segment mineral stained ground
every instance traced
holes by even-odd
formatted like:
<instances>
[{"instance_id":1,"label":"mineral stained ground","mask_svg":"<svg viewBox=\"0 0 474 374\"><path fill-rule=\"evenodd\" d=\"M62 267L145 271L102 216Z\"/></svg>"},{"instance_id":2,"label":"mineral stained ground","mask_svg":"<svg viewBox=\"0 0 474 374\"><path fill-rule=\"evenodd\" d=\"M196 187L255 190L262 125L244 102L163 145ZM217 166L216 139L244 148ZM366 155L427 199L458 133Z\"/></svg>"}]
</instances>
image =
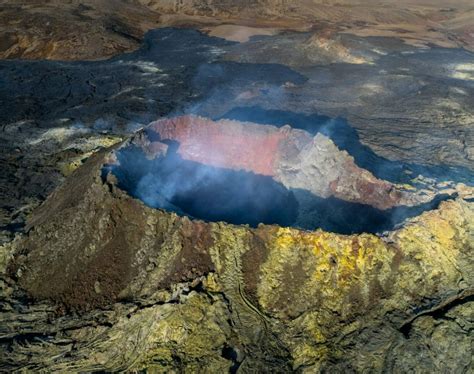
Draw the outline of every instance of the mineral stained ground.
<instances>
[{"instance_id":1,"label":"mineral stained ground","mask_svg":"<svg viewBox=\"0 0 474 374\"><path fill-rule=\"evenodd\" d=\"M86 372L103 371L197 372L473 373L474 309L474 8L470 1L385 1L292 1L136 0L32 1L0 1L0 270L0 371Z\"/></svg>"}]
</instances>

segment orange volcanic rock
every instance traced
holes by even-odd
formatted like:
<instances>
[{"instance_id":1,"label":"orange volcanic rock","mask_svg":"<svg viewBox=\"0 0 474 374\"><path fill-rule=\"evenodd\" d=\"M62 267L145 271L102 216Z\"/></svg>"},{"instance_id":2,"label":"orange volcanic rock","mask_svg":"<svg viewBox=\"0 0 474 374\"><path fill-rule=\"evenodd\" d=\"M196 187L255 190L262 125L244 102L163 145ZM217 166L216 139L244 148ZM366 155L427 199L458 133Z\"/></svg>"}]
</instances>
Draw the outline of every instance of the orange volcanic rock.
<instances>
[{"instance_id":1,"label":"orange volcanic rock","mask_svg":"<svg viewBox=\"0 0 474 374\"><path fill-rule=\"evenodd\" d=\"M333 196L343 200L370 205L379 209L388 209L398 205L413 205L416 200L399 190L391 183L377 178L368 171L357 166L351 156L345 151L340 151L331 140L320 133L313 137L307 132L286 126L280 128L273 126L227 120L214 121L196 116L183 116L170 119L164 119L154 122L134 140L153 156L165 153L159 144L176 142L178 146L176 150L182 159L220 168L236 170L243 170L266 176L270 176L288 188L306 190L317 196L326 197Z\"/></svg>"},{"instance_id":2,"label":"orange volcanic rock","mask_svg":"<svg viewBox=\"0 0 474 374\"><path fill-rule=\"evenodd\" d=\"M157 132L162 140L173 140L179 143L178 152L183 159L199 162L204 164L232 169L241 169L263 175L275 176L275 164L278 157L280 144L284 142L287 137L283 131L275 131L271 128L264 126L254 125L251 132L248 125L239 123L235 121L224 121L214 122L200 117L186 116L170 119L165 119L153 123L150 128Z\"/></svg>"}]
</instances>

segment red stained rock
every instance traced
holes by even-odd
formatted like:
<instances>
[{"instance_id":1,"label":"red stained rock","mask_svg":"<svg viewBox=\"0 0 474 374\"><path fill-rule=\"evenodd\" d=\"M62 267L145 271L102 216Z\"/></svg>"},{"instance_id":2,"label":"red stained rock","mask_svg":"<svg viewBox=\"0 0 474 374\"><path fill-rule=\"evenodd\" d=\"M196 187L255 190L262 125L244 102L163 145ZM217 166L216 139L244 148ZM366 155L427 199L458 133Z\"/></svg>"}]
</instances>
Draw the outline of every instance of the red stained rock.
<instances>
[{"instance_id":1,"label":"red stained rock","mask_svg":"<svg viewBox=\"0 0 474 374\"><path fill-rule=\"evenodd\" d=\"M304 189L318 196L325 197L333 196L343 200L371 205L380 209L388 209L409 202L401 192L391 183L377 178L368 171L357 166L352 158L347 152L339 150L330 139L320 134L313 138L309 133L286 126L280 128L273 126L227 120L214 121L196 116L183 116L169 119L163 119L152 123L147 130L148 136L141 134L136 139L148 154L162 154L163 148L156 145L163 141L174 141L178 143L177 152L183 159L221 168L249 171L258 174L272 177L287 187ZM150 134L151 129L155 134Z\"/></svg>"},{"instance_id":2,"label":"red stained rock","mask_svg":"<svg viewBox=\"0 0 474 374\"><path fill-rule=\"evenodd\" d=\"M278 158L280 144L287 139L287 135L282 131L257 125L251 125L253 130L249 132L249 125L233 121L224 120L216 122L199 117L191 116L185 116L172 119L161 120L153 123L152 127L160 136L161 140L174 140L179 142L178 154L184 159L218 167L234 169L241 169L263 175L275 176L275 164Z\"/></svg>"}]
</instances>

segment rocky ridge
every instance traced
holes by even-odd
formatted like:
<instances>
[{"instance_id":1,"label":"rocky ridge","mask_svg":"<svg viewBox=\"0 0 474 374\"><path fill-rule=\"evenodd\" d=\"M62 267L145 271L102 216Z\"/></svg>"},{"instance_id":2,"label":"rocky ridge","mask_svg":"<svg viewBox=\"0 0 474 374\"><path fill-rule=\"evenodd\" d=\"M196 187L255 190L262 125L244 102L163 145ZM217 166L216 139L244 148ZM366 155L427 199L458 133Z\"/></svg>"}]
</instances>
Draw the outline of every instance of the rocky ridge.
<instances>
[{"instance_id":1,"label":"rocky ridge","mask_svg":"<svg viewBox=\"0 0 474 374\"><path fill-rule=\"evenodd\" d=\"M139 135L132 140L132 144L145 145L147 153L152 157L158 157L164 149L162 141L174 141L178 143L177 153L184 159L228 169L245 170L258 174L270 176L288 188L301 188L321 197L334 196L343 200L366 204L382 209L388 209L398 205L413 205L428 201L431 197L417 195L397 185L378 179L369 172L357 166L352 158L347 152L339 150L331 139L319 133L314 137L302 130L292 129L289 125L279 128L272 126L226 120L214 121L195 116L184 116L154 122L147 128L143 137Z\"/></svg>"},{"instance_id":2,"label":"rocky ridge","mask_svg":"<svg viewBox=\"0 0 474 374\"><path fill-rule=\"evenodd\" d=\"M473 133L472 3L468 0L427 1L297 1L219 2L211 0L159 1L84 0L27 2L18 0L0 3L0 56L9 59L46 59L62 61L1 61L0 150L0 371L57 371L258 372L469 372L472 368L473 295L472 291L473 195L472 185ZM243 179L248 187L268 186L284 198L256 190L236 216L244 219L238 224L202 221L183 211L154 208L123 187L120 178L106 170L135 145L142 162L159 161L177 149L173 141L161 142L146 131L114 149L104 150L153 119L182 112L281 126L261 126L277 136L270 149L283 149L276 162L271 153L260 164L236 151L236 159L224 160L236 194ZM274 205L272 214L299 200L298 214L312 218L307 228L300 221L267 222L250 213L264 197ZM223 170L190 160L182 160L185 172ZM208 162L201 146L196 155L188 143L188 156ZM311 132L311 136L296 136L285 124ZM67 180L39 209L35 209L67 176ZM108 60L67 62L62 60L95 60L134 50ZM217 205L235 198L214 194ZM154 30L143 37L146 30L166 25L181 28ZM316 156L335 166L311 162ZM209 200L194 199L210 211ZM187 27L229 40L212 38ZM172 130L170 137L187 138ZM220 121L237 129L235 121ZM284 173L297 170L297 179ZM238 169L245 160L248 171ZM328 185L321 176L336 181Z\"/></svg>"},{"instance_id":3,"label":"rocky ridge","mask_svg":"<svg viewBox=\"0 0 474 374\"><path fill-rule=\"evenodd\" d=\"M115 178L110 173L104 180L103 167L115 157L108 151L100 151L73 173L32 216L28 223L27 233L4 247L2 253L9 254L1 261L7 275L3 280L2 344L10 353L2 365L5 369L56 370L194 370L250 372L254 370L278 372L297 371L379 371L420 367L418 355L423 354L423 367L439 370L452 369L462 372L471 366L469 331L472 324L468 311L472 306L474 264L472 258L474 207L468 198L442 202L438 208L411 219L395 231L381 235L362 234L349 236L317 230L312 232L267 225L252 228L221 223L208 223L146 206L117 187ZM437 325L454 333L443 334L445 341L458 346L453 358L443 363L442 341L432 340L429 348L419 343L440 332ZM18 299L26 296L37 301L25 305Z\"/></svg>"}]
</instances>

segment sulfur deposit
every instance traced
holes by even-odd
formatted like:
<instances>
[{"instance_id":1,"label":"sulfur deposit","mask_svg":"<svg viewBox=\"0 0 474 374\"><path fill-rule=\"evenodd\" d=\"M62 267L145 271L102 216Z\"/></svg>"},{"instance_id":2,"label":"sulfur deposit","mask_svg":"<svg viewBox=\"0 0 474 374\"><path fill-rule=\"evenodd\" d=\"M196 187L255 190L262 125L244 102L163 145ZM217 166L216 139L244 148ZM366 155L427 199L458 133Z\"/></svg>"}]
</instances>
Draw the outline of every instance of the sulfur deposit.
<instances>
[{"instance_id":1,"label":"sulfur deposit","mask_svg":"<svg viewBox=\"0 0 474 374\"><path fill-rule=\"evenodd\" d=\"M3 282L5 309L1 333L9 352L5 367L33 370L88 371L150 370L158 372L182 371L191 372L290 372L403 371L422 366L434 370L463 372L471 366L469 329L472 324L474 204L460 197L441 202L439 206L408 220L400 228L381 234L362 234L345 235L318 230L309 231L275 225L235 225L224 222L206 222L181 213L148 206L119 187L119 179L109 166L120 165L120 152L132 148L140 150L147 161L163 158L173 145L168 138L180 142L172 151L189 160L204 162L206 156L194 150L185 138L192 132L182 122L190 118L155 123L131 140L95 155L79 168L34 213L28 223L27 232L3 249L11 255L2 263L13 282ZM276 150L291 150L286 154L252 163L253 159L233 158L232 168L265 171L278 177L279 163L297 155L289 145L318 145L321 137L312 138L299 131L262 126L250 142L235 143L251 151L262 139L274 141ZM192 131L209 131L202 140L223 147L230 131L234 137L242 126L257 126L227 122L213 123L201 118L191 118L195 125ZM448 364L444 359L442 344L457 345ZM335 152L354 170L367 174L353 165L348 154ZM21 335L36 336L25 345L14 343ZM36 301L20 308L22 296ZM427 352L441 352L436 357ZM175 132L178 121L181 132Z\"/></svg>"}]
</instances>

